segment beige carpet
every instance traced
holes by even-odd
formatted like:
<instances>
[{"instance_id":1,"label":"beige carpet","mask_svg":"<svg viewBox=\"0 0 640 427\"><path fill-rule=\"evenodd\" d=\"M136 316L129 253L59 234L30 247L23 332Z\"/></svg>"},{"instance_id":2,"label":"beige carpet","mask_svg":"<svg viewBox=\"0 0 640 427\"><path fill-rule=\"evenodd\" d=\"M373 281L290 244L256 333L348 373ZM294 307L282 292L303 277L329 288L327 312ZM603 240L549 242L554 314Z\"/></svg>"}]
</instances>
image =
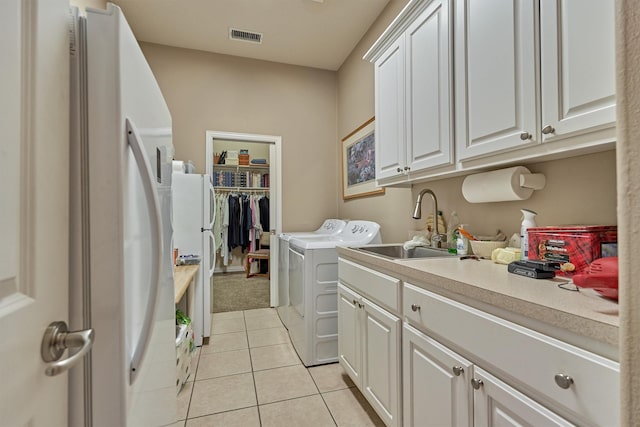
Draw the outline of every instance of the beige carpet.
<instances>
[{"instance_id":1,"label":"beige carpet","mask_svg":"<svg viewBox=\"0 0 640 427\"><path fill-rule=\"evenodd\" d=\"M244 272L240 273L213 274L213 300L212 313L232 311L246 310L269 307L270 286L269 281L266 277L254 277L246 278Z\"/></svg>"}]
</instances>

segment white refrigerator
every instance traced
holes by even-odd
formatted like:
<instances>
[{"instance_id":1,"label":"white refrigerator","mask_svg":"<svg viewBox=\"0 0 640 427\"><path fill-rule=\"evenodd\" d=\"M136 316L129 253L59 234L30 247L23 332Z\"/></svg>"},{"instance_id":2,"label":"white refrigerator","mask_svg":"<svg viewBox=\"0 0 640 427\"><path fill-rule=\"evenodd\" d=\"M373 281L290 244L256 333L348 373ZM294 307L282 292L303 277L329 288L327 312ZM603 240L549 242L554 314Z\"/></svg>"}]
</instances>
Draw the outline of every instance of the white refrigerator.
<instances>
[{"instance_id":1,"label":"white refrigerator","mask_svg":"<svg viewBox=\"0 0 640 427\"><path fill-rule=\"evenodd\" d=\"M188 305L192 306L191 313L196 345L201 346L204 338L210 337L211 327L211 294L212 280L216 258L216 244L213 233L213 227L215 219L215 197L213 185L207 175L174 173L172 180L174 247L178 249L180 255L197 255L201 258L200 267L194 281L194 301L189 301Z\"/></svg>"},{"instance_id":2,"label":"white refrigerator","mask_svg":"<svg viewBox=\"0 0 640 427\"><path fill-rule=\"evenodd\" d=\"M71 185L78 190L72 196L72 223L76 224L71 237L72 254L78 255L71 261L70 312L72 327L93 328L95 332L94 348L84 362L84 370L75 369L70 372L70 425L117 426L157 426L172 423L176 420L176 379L175 316L172 252L171 197L172 119L159 87L125 18L117 6L109 4L106 10L87 10L86 18L76 16L73 21L72 52L72 158L77 159L78 166L73 168Z\"/></svg>"}]
</instances>

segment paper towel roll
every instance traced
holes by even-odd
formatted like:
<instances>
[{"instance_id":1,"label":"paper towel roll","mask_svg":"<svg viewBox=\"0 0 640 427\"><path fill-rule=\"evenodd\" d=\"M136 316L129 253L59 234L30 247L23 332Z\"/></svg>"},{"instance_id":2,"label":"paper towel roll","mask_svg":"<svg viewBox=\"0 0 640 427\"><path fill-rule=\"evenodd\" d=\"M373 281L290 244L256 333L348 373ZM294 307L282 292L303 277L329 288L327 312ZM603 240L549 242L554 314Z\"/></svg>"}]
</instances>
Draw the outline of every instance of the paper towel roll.
<instances>
[{"instance_id":1,"label":"paper towel roll","mask_svg":"<svg viewBox=\"0 0 640 427\"><path fill-rule=\"evenodd\" d=\"M468 202L475 203L495 202L504 201L525 200L529 198L535 189L540 189L544 187L544 175L540 174L532 174L526 167L519 166L515 167L467 176L463 182L462 189L463 195Z\"/></svg>"}]
</instances>

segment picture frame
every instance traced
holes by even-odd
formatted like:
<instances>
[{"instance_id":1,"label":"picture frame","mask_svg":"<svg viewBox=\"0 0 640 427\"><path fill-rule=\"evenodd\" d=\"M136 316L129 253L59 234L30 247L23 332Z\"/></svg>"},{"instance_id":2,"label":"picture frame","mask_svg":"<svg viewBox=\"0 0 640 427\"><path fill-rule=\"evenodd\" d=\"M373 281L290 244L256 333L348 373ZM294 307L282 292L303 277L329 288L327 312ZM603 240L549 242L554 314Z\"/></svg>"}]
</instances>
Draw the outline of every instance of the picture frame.
<instances>
[{"instance_id":1,"label":"picture frame","mask_svg":"<svg viewBox=\"0 0 640 427\"><path fill-rule=\"evenodd\" d=\"M381 194L385 194L385 188L379 188L376 186L375 173L375 117L372 117L356 129L341 140L342 152L342 176L343 200L348 200L356 198Z\"/></svg>"}]
</instances>

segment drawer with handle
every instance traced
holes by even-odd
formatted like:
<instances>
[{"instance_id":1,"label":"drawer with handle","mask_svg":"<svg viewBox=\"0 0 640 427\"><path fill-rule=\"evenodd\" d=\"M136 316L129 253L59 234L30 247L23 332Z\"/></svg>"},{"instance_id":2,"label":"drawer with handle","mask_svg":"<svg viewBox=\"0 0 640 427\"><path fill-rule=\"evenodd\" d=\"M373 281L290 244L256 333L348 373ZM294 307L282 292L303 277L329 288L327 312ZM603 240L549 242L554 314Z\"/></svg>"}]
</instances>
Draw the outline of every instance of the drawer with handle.
<instances>
[{"instance_id":1,"label":"drawer with handle","mask_svg":"<svg viewBox=\"0 0 640 427\"><path fill-rule=\"evenodd\" d=\"M348 260L343 259L339 259L339 280L351 288L370 298L376 302L396 313L400 313L400 296L401 284L399 279L387 275L359 265Z\"/></svg>"},{"instance_id":2,"label":"drawer with handle","mask_svg":"<svg viewBox=\"0 0 640 427\"><path fill-rule=\"evenodd\" d=\"M513 382L515 386L533 398L553 407L558 407L580 423L600 425L619 425L619 363L498 317L405 282L403 289L402 311L407 321L441 342L448 343L478 364Z\"/></svg>"}]
</instances>

